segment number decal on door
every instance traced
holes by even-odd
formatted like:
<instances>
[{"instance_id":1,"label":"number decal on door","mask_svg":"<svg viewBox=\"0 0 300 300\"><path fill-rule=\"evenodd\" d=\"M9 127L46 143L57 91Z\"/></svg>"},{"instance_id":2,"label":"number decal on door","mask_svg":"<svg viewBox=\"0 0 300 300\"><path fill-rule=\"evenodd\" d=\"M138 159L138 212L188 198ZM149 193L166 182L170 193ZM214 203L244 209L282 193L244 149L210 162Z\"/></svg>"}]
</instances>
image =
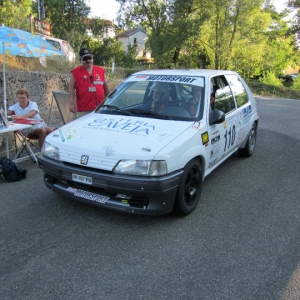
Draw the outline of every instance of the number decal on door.
<instances>
[{"instance_id":1,"label":"number decal on door","mask_svg":"<svg viewBox=\"0 0 300 300\"><path fill-rule=\"evenodd\" d=\"M224 153L226 150L226 148L231 148L229 147L233 146L234 142L235 142L236 132L235 125L233 125L228 131L227 128L224 136L225 140Z\"/></svg>"}]
</instances>

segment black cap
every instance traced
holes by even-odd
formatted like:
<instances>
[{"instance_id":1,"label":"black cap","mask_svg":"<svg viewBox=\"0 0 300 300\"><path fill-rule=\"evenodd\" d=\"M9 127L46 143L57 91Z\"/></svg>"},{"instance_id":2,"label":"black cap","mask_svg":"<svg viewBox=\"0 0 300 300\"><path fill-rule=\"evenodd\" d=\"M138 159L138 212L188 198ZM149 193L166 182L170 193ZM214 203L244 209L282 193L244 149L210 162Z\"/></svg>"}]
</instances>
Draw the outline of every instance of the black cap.
<instances>
[{"instance_id":1,"label":"black cap","mask_svg":"<svg viewBox=\"0 0 300 300\"><path fill-rule=\"evenodd\" d=\"M93 56L93 55L90 49L88 48L81 48L79 52L79 56L82 58L88 56L94 57Z\"/></svg>"}]
</instances>

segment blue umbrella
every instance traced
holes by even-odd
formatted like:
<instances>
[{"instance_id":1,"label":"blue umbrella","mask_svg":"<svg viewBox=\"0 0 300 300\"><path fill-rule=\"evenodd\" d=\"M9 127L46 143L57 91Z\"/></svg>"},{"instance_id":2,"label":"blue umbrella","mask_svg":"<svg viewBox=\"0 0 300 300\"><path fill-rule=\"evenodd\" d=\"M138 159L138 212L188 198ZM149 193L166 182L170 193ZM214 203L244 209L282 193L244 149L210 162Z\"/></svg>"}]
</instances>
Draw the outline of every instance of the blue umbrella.
<instances>
[{"instance_id":1,"label":"blue umbrella","mask_svg":"<svg viewBox=\"0 0 300 300\"><path fill-rule=\"evenodd\" d=\"M0 54L3 54L3 96L4 100L3 103L5 115L6 117L6 86L5 55L19 56L28 57L42 57L47 56L62 55L62 53L57 49L41 37L22 30L6 27L3 24L0 28L0 42L2 43L2 47L0 47Z\"/></svg>"}]
</instances>

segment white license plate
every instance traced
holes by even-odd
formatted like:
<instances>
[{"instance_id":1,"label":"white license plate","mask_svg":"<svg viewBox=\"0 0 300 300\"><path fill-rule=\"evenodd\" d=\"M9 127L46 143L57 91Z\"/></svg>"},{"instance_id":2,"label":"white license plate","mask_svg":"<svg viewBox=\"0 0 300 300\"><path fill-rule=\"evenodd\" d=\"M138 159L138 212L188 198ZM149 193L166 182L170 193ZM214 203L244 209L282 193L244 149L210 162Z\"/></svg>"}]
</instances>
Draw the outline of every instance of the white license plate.
<instances>
[{"instance_id":1,"label":"white license plate","mask_svg":"<svg viewBox=\"0 0 300 300\"><path fill-rule=\"evenodd\" d=\"M92 183L92 177L85 176L73 173L72 174L72 180L78 182L91 185Z\"/></svg>"}]
</instances>

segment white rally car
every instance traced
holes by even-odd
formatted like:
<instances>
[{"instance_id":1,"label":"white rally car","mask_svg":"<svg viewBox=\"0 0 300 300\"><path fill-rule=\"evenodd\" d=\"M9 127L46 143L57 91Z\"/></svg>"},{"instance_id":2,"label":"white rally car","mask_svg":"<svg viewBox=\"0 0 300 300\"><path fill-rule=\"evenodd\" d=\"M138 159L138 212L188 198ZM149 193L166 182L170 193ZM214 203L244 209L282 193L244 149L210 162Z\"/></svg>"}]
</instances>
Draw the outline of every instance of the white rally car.
<instances>
[{"instance_id":1,"label":"white rally car","mask_svg":"<svg viewBox=\"0 0 300 300\"><path fill-rule=\"evenodd\" d=\"M232 71L208 70L156 70L139 72L130 76L107 97L104 103L91 113L63 126L47 136L41 153L38 157L38 163L43 172L46 186L53 191L70 198L106 208L130 213L151 214L165 214L174 210L180 214L187 215L193 211L200 199L203 179L236 150L243 156L251 156L255 149L258 121L257 105L252 93L240 75Z\"/></svg>"}]
</instances>

